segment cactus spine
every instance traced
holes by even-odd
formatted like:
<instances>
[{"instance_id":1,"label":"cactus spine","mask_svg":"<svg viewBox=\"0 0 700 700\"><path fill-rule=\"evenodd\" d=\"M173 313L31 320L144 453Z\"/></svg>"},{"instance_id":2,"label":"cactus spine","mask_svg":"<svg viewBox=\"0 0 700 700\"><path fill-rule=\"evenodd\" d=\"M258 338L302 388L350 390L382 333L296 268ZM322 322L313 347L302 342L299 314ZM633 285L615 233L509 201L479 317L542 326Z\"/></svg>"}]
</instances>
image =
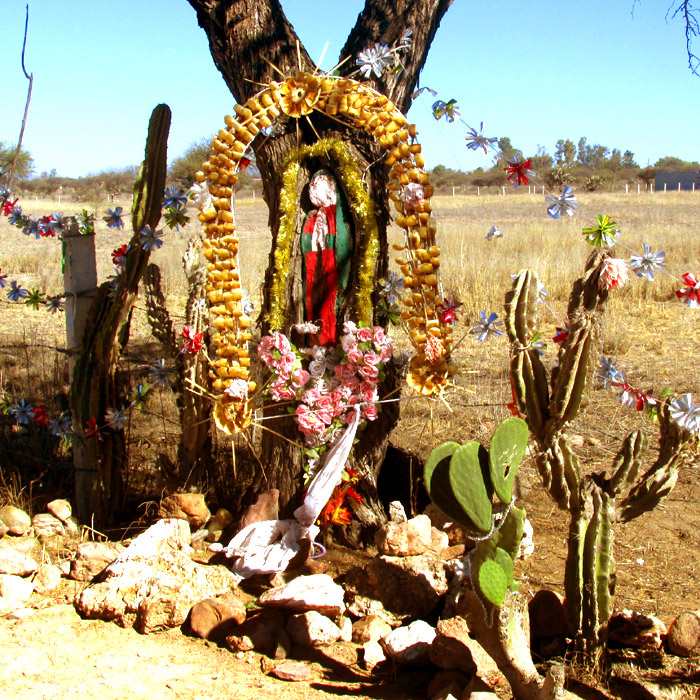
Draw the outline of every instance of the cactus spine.
<instances>
[{"instance_id":1,"label":"cactus spine","mask_svg":"<svg viewBox=\"0 0 700 700\"><path fill-rule=\"evenodd\" d=\"M677 478L678 461L684 445L692 436L670 421L667 398L658 411L661 435L658 459L642 474L642 462L647 445L647 438L637 430L628 435L613 463L611 473L584 473L567 437L569 426L587 405L586 396L600 352L599 329L608 293L600 288L598 282L602 266L608 256L607 252L595 250L589 258L583 276L574 283L568 306L569 334L559 350L558 361L548 384L546 369L530 341L537 331L537 304L539 281L536 271L523 269L516 277L506 297L506 326L511 346L510 372L515 402L538 445L536 462L544 487L555 502L570 515L565 581L567 615L579 650L592 659L596 659L605 643L607 623L610 615L614 563L612 551L613 524L630 520L655 507L672 489Z\"/></svg>"}]
</instances>

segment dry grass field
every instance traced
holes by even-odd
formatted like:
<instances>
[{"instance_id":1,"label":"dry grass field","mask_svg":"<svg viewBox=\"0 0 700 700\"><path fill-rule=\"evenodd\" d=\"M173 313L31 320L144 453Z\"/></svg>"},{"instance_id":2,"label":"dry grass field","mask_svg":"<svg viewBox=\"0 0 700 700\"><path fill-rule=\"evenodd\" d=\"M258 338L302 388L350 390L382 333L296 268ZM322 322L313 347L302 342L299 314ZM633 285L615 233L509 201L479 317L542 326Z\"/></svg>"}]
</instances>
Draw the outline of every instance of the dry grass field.
<instances>
[{"instance_id":1,"label":"dry grass field","mask_svg":"<svg viewBox=\"0 0 700 700\"><path fill-rule=\"evenodd\" d=\"M433 206L438 225L444 288L463 303L457 336L466 335L453 357L461 370L445 402L407 399L391 442L424 457L437 444L449 439L488 441L495 426L509 414L508 345L505 336L480 343L469 331L480 311L502 313L511 274L528 266L538 271L549 295L540 309L541 331L549 346L545 357L551 367L557 350L551 341L556 327L563 325L567 300L574 279L581 274L590 249L580 230L594 223L598 214L608 214L622 233L613 255L625 258L642 251L642 242L666 253L668 274L658 273L654 284L633 276L627 287L610 295L604 326L603 354L613 358L630 383L657 396L665 389L700 397L700 375L696 363L700 346L700 311L683 306L674 294L685 271L700 274L700 193L641 194L580 194L580 215L556 221L547 216L543 196L511 191L505 196L435 196ZM617 606L658 615L667 622L683 610L700 609L700 527L700 461L696 447L681 472L676 489L659 508L616 530ZM0 392L14 399L43 400L53 411L65 390L65 356L55 349L65 347L63 318L7 301L3 292L0 301ZM562 588L567 519L544 494L530 458L521 471L520 495L535 529L536 553L523 568L527 591L543 586ZM593 389L587 411L574 422L575 443L587 471L608 467L627 432L641 426L649 433L653 447L656 428L646 415L621 406L613 389ZM53 294L62 292L60 243L51 239L29 240L2 218L0 222L0 268L29 289L37 288ZM257 303L270 246L266 209L261 201L241 200L236 205L244 283ZM191 232L167 233L164 246L151 257L162 268L168 305L174 322L181 325L186 290L180 260ZM129 357L158 359L158 348L150 337L142 305L138 305L133 326ZM129 232L114 233L100 221L97 227L98 268L101 282L111 273L110 251L128 240ZM19 483L6 475L0 503L13 495L29 506L38 484ZM23 209L34 214L77 211L81 204L24 201ZM503 233L502 239L486 240L486 234L495 223ZM104 203L101 211L118 203L128 210L129 202ZM397 344L403 344L401 329L396 329ZM12 465L17 475L23 465Z\"/></svg>"}]
</instances>

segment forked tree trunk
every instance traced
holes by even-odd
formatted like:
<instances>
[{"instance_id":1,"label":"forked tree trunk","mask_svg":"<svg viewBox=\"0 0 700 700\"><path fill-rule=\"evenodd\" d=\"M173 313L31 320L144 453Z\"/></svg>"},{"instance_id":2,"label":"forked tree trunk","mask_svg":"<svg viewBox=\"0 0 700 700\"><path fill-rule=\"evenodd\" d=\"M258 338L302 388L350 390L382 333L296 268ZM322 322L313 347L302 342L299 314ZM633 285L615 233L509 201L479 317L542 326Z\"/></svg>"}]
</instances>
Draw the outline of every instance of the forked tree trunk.
<instances>
[{"instance_id":1,"label":"forked tree trunk","mask_svg":"<svg viewBox=\"0 0 700 700\"><path fill-rule=\"evenodd\" d=\"M271 81L294 74L299 68L312 73L316 68L284 15L278 0L188 0L196 11L199 24L207 34L213 59L237 101L242 103ZM453 0L368 0L348 38L340 59L351 57L338 70L346 76L354 71L358 52L377 43L396 44L407 28L412 30L412 49L403 55L404 70L368 81L405 112L408 108L430 45L441 19ZM315 142L320 137L339 137L351 148L375 206L379 232L380 250L376 272L377 279L386 273L388 261L387 230L389 215L386 187L387 170L377 146L365 133L345 127L315 111L310 115L314 129L303 119L289 121L289 132L275 139L260 140L255 146L257 163L261 173L264 197L268 207L274 250L280 219L281 165L292 149ZM299 504L303 451L265 431L262 459L266 474L252 464L253 474L238 474L237 480L252 492L271 487L279 488L283 516ZM375 526L384 515L376 493L376 476L385 454L389 433L398 418L397 404L384 404L379 419L362 430L354 458L367 478L362 485L366 504L358 519L365 525ZM290 292L285 321L289 324L302 320L300 281ZM291 418L274 421L276 431L299 443L300 434ZM298 193L315 166L333 168L333 162L302 162ZM272 267L270 263L265 281L264 302L268 304ZM390 375L382 393L392 390L397 380ZM299 260L299 244L297 240L295 252ZM268 330L263 323L262 334Z\"/></svg>"}]
</instances>

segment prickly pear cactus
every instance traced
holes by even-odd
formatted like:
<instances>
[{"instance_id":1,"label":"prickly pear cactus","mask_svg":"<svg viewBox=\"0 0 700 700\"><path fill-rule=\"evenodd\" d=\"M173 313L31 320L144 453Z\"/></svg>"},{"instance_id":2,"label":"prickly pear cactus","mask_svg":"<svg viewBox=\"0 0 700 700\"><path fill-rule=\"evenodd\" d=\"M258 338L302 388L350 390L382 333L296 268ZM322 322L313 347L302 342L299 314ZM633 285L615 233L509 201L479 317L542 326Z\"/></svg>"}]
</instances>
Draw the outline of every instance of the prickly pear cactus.
<instances>
[{"instance_id":1,"label":"prickly pear cactus","mask_svg":"<svg viewBox=\"0 0 700 700\"><path fill-rule=\"evenodd\" d=\"M471 579L476 591L486 606L497 607L502 604L508 591L518 590L513 576L514 564L522 537L525 511L513 506L513 484L527 445L529 434L526 422L518 418L507 418L495 431L488 451L476 441L464 445L454 442L447 442L434 449L425 465L424 477L427 490L434 503L469 532L479 542L471 558Z\"/></svg>"}]
</instances>

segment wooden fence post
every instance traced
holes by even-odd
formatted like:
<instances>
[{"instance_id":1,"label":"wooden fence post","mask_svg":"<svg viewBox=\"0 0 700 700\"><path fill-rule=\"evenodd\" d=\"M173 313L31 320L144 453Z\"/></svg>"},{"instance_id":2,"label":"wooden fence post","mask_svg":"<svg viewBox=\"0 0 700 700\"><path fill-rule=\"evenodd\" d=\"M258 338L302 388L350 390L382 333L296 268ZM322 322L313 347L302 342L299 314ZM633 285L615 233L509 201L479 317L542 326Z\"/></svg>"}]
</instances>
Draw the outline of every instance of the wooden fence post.
<instances>
[{"instance_id":1,"label":"wooden fence post","mask_svg":"<svg viewBox=\"0 0 700 700\"><path fill-rule=\"evenodd\" d=\"M79 232L77 222L73 219L68 231L64 235L64 288L66 297L65 308L67 347L69 352L68 361L69 383L72 384L75 366L82 348L87 317L97 288L97 278L94 233L84 235ZM73 445L73 457L75 473L76 495L75 510L79 518L86 518L91 509L89 497L98 475L98 466L86 444L81 438L75 438ZM72 421L76 420L76 413L72 412Z\"/></svg>"}]
</instances>

